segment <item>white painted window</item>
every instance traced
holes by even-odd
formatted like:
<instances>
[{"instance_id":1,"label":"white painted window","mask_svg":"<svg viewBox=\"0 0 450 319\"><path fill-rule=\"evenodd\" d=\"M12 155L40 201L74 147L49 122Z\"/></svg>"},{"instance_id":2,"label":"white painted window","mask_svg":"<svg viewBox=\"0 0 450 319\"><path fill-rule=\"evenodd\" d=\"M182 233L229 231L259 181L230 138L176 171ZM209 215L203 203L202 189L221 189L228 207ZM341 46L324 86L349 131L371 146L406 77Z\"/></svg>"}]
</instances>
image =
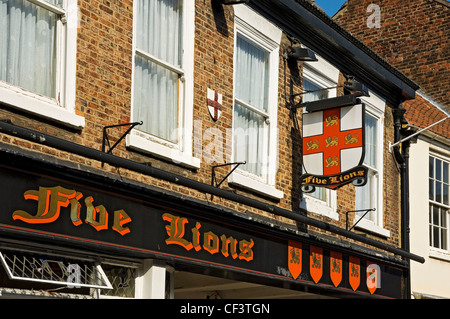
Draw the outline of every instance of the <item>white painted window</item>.
<instances>
[{"instance_id":1,"label":"white painted window","mask_svg":"<svg viewBox=\"0 0 450 319\"><path fill-rule=\"evenodd\" d=\"M134 129L131 135L127 135L127 146L152 154L192 168L200 168L200 160L192 156L193 108L193 67L195 2L187 0L136 0L134 4L134 58L132 93L132 120L144 123Z\"/></svg>"},{"instance_id":2,"label":"white painted window","mask_svg":"<svg viewBox=\"0 0 450 319\"><path fill-rule=\"evenodd\" d=\"M80 128L84 127L84 118L75 114L75 84L76 62L76 42L78 18L78 10L76 2L68 0L9 0L0 2L0 67L0 102L20 109L73 127Z\"/></svg>"},{"instance_id":3,"label":"white painted window","mask_svg":"<svg viewBox=\"0 0 450 319\"><path fill-rule=\"evenodd\" d=\"M450 196L449 192L450 184L449 178L450 180L449 170L450 162L448 159L438 155L432 154L429 158L429 242L431 247L449 252L449 246L450 234L449 230L450 224Z\"/></svg>"},{"instance_id":4,"label":"white painted window","mask_svg":"<svg viewBox=\"0 0 450 319\"><path fill-rule=\"evenodd\" d=\"M365 120L365 156L363 165L368 168L368 179L366 185L361 187L355 187L355 210L361 210L376 209L368 213L362 218L365 212L360 212L356 213L354 223L358 222L356 227L387 237L391 234L384 228L383 219L383 173L384 117L385 102L374 94L373 92L369 92L370 97L362 97L361 99L364 104L366 109Z\"/></svg>"},{"instance_id":5,"label":"white painted window","mask_svg":"<svg viewBox=\"0 0 450 319\"><path fill-rule=\"evenodd\" d=\"M303 102L307 102L324 99L336 97L336 88L339 75L339 70L334 67L321 57L316 55L318 61L304 63L303 70L303 91L312 91L302 95ZM336 211L337 202L336 191L317 186L313 193L305 194L300 204L300 207L305 210L326 216L333 219L338 220L339 217ZM333 88L331 89L324 89L326 88Z\"/></svg>"},{"instance_id":6,"label":"white painted window","mask_svg":"<svg viewBox=\"0 0 450 319\"><path fill-rule=\"evenodd\" d=\"M281 30L248 8L244 5L235 7L235 43L234 66L233 142L233 161L247 163L241 166L229 177L229 182L251 189L256 192L272 198L279 199L283 197L283 192L275 189L275 178L277 167L277 154L278 150L277 133L277 108L279 52L279 46L281 38Z\"/></svg>"}]
</instances>

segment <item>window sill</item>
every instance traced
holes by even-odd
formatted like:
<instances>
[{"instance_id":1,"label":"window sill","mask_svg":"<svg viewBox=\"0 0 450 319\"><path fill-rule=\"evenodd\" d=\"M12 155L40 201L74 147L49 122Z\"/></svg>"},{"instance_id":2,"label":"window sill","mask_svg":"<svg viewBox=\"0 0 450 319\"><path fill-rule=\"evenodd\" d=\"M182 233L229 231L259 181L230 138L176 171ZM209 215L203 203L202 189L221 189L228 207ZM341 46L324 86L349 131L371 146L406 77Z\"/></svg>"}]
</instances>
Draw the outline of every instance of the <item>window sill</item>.
<instances>
[{"instance_id":1,"label":"window sill","mask_svg":"<svg viewBox=\"0 0 450 319\"><path fill-rule=\"evenodd\" d=\"M437 259L450 262L450 253L447 251L442 250L432 247L430 247L429 256L431 258Z\"/></svg>"},{"instance_id":2,"label":"window sill","mask_svg":"<svg viewBox=\"0 0 450 319\"><path fill-rule=\"evenodd\" d=\"M336 211L336 209L330 206L324 201L318 199L307 195L305 195L305 197L301 200L300 204L300 208L308 212L315 213L320 215L325 216L334 220L339 220L339 215Z\"/></svg>"},{"instance_id":3,"label":"window sill","mask_svg":"<svg viewBox=\"0 0 450 319\"><path fill-rule=\"evenodd\" d=\"M270 185L257 180L247 176L242 175L238 172L233 172L228 179L228 183L234 184L270 198L278 200L284 198L284 193L281 191L276 189L275 186Z\"/></svg>"},{"instance_id":4,"label":"window sill","mask_svg":"<svg viewBox=\"0 0 450 319\"><path fill-rule=\"evenodd\" d=\"M369 232L386 238L390 237L390 231L383 228L379 226L374 224L373 222L363 218L362 220L358 222L358 221L360 217L359 216L354 219L353 224L358 223L355 227L355 228Z\"/></svg>"},{"instance_id":5,"label":"window sill","mask_svg":"<svg viewBox=\"0 0 450 319\"><path fill-rule=\"evenodd\" d=\"M161 144L150 140L140 136L129 134L126 138L126 146L132 149L153 155L160 158L171 161L175 164L183 166L188 168L195 169L200 169L200 159L194 157L190 154L181 151Z\"/></svg>"},{"instance_id":6,"label":"window sill","mask_svg":"<svg viewBox=\"0 0 450 319\"><path fill-rule=\"evenodd\" d=\"M76 114L59 105L55 100L30 92L3 82L0 82L0 102L34 115L56 122L65 126L77 129L82 129L85 125L85 121L84 117Z\"/></svg>"}]
</instances>

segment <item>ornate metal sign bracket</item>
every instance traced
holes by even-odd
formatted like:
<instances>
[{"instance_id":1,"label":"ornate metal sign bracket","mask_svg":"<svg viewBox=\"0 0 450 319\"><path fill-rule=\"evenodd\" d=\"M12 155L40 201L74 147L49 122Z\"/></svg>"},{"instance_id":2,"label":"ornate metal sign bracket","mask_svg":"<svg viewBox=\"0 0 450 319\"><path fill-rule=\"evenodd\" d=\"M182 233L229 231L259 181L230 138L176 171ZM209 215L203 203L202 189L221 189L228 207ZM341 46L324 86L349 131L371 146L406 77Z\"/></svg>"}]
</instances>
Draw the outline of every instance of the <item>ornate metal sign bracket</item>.
<instances>
[{"instance_id":1,"label":"ornate metal sign bracket","mask_svg":"<svg viewBox=\"0 0 450 319\"><path fill-rule=\"evenodd\" d=\"M246 161L242 162L227 163L213 166L212 165L212 170L211 175L212 173L211 181L211 185L215 187L219 187L228 177L230 175L234 172L234 170L238 168L240 164L241 165L245 165L246 163ZM237 165L233 168L232 168L230 172L218 183L217 182L215 173L215 169L218 167L229 166L232 165ZM213 195L211 195L211 200L213 199Z\"/></svg>"},{"instance_id":2,"label":"ornate metal sign bracket","mask_svg":"<svg viewBox=\"0 0 450 319\"><path fill-rule=\"evenodd\" d=\"M377 208L372 208L370 209L365 209L352 211L348 211L344 214L346 214L346 230L351 231L366 215L371 211L375 211L376 209ZM353 212L365 212L360 218L353 226L348 229L348 214Z\"/></svg>"},{"instance_id":3,"label":"ornate metal sign bracket","mask_svg":"<svg viewBox=\"0 0 450 319\"><path fill-rule=\"evenodd\" d=\"M111 153L112 151L123 139L134 127L138 125L142 125L143 123L141 120L140 122L136 122L120 124L107 126L103 127L102 149L102 152ZM118 139L112 147L111 147L108 136L107 131L107 129L112 128L121 127L124 126L130 126L126 132ZM110 150L106 151L106 144L108 145L109 149ZM102 161L102 168L104 164Z\"/></svg>"}]
</instances>

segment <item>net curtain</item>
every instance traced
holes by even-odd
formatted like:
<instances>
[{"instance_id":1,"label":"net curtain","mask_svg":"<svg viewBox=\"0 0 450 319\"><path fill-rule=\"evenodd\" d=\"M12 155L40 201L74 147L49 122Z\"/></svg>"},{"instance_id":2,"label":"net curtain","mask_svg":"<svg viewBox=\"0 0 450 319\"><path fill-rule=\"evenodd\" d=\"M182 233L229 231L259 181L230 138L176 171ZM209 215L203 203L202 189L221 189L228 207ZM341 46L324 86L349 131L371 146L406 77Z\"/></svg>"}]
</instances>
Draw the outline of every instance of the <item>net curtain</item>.
<instances>
[{"instance_id":1,"label":"net curtain","mask_svg":"<svg viewBox=\"0 0 450 319\"><path fill-rule=\"evenodd\" d=\"M177 142L179 83L180 74L168 68L169 65L182 68L182 44L182 0L160 0L154 1L138 0L136 4L137 21L136 32L136 49L145 52L147 56L135 54L134 93L134 120L145 123L139 128L146 132L172 142ZM164 63L156 63L156 59ZM155 59L149 58L148 56L154 57Z\"/></svg>"},{"instance_id":2,"label":"net curtain","mask_svg":"<svg viewBox=\"0 0 450 319\"><path fill-rule=\"evenodd\" d=\"M56 98L56 92L55 79L56 69L56 24L58 20L58 15L25 0L0 0L0 80L44 96ZM53 0L48 2L61 7L62 0Z\"/></svg>"}]
</instances>

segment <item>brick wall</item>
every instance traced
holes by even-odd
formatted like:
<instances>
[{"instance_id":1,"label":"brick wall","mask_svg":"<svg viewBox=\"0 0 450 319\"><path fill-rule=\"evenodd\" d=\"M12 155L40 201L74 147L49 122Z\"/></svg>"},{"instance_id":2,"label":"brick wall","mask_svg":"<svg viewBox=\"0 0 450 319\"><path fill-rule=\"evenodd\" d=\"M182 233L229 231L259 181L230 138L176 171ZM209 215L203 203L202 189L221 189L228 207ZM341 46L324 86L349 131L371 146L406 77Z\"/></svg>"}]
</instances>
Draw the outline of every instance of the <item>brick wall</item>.
<instances>
[{"instance_id":1,"label":"brick wall","mask_svg":"<svg viewBox=\"0 0 450 319\"><path fill-rule=\"evenodd\" d=\"M349 0L342 11L334 17L338 23L367 45L410 78L420 85L421 91L438 103L450 109L450 15L450 5L447 1L435 0L419 0L415 1L403 0ZM369 4L377 4L380 9L380 27L369 28L367 24L368 19L373 22L372 17L374 11L367 12Z\"/></svg>"},{"instance_id":2,"label":"brick wall","mask_svg":"<svg viewBox=\"0 0 450 319\"><path fill-rule=\"evenodd\" d=\"M85 117L86 125L81 135L85 145L98 149L102 139L101 133L103 126L130 122L132 62L132 46L133 18L132 1L93 1L79 0L79 5L81 17L77 42L77 87L76 102L77 110ZM111 130L107 133L117 138L126 128L119 130ZM119 156L125 156L122 152Z\"/></svg>"},{"instance_id":3,"label":"brick wall","mask_svg":"<svg viewBox=\"0 0 450 319\"><path fill-rule=\"evenodd\" d=\"M77 43L76 113L84 116L86 124L82 131L73 131L50 122L5 107L0 109L0 117L12 119L15 124L40 131L99 150L102 142L102 128L107 125L130 122L132 67L133 1L79 0L80 20ZM227 131L232 125L234 18L233 6L221 6L212 1L196 0L195 32L194 97L194 130L202 136L200 150L214 142L225 151L223 158L202 157L200 170L190 170L166 161L126 149L124 141L118 145L112 154L144 163L209 184L211 180L211 165L225 163L231 153L231 141L226 141ZM297 72L285 67L284 60L280 55L278 102L279 166L276 177L276 188L284 191L284 198L277 202L240 188L232 187L225 182L220 188L226 189L300 213L299 204L301 199L300 182L301 167L300 156L301 139L300 132L295 129L295 124L301 125L301 110L298 111L298 123L290 115L290 111L286 108L284 80L285 71L289 81L292 70L301 74L301 63ZM385 225L391 232L391 236L387 241L394 244L398 243L399 190L398 175L391 155L385 149L384 193ZM102 168L101 163L35 144L22 141L2 135L1 141L54 156L113 174L117 174L116 168L106 165ZM181 186L121 169L120 177L145 183L204 200L211 201L210 196ZM354 186L348 185L338 190L338 204L339 222L316 214L307 213L313 217L345 228L345 211L354 210ZM223 94L223 110L220 119L214 122L209 115L206 104L207 87ZM250 211L267 216L271 214L216 197L214 203L242 212ZM393 141L392 113L386 109L385 134L386 141ZM108 131L113 144L124 132L126 128ZM231 168L227 167L216 170L218 179L223 178ZM220 132L221 139L205 134L207 130ZM283 34L280 53L289 42ZM294 91L298 92L302 83L295 83ZM291 223L293 222L276 216L270 217ZM197 141L193 140L194 151Z\"/></svg>"}]
</instances>

